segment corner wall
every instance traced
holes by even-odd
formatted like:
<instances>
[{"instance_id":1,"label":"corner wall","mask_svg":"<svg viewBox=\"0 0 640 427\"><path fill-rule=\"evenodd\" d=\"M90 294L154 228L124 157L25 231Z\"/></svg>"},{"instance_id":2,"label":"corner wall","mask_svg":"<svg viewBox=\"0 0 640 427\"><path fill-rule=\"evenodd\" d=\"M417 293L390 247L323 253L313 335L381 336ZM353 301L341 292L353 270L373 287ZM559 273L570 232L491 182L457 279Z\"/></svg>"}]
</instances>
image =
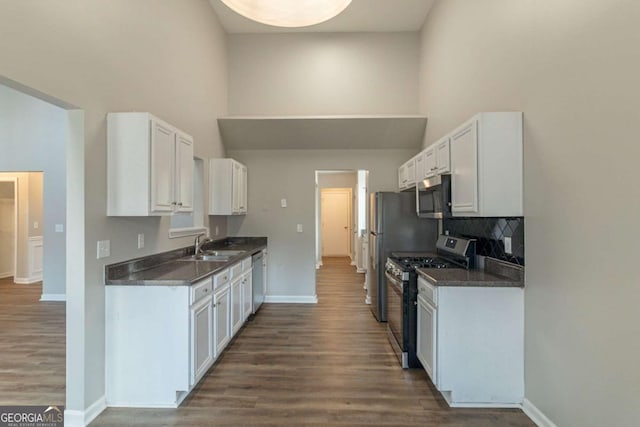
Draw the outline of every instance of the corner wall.
<instances>
[{"instance_id":1,"label":"corner wall","mask_svg":"<svg viewBox=\"0 0 640 427\"><path fill-rule=\"evenodd\" d=\"M524 111L524 170L526 265L525 371L526 399L557 426L636 426L640 417L637 397L640 390L640 315L637 309L640 299L639 277L637 270L637 227L640 204L637 165L640 154L640 146L633 132L640 119L638 80L640 68L638 20L640 16L640 3L627 0L594 1L572 0L549 2L529 0L440 0L433 5L422 32L420 84L421 109L429 118L425 144L429 144L479 111Z\"/></svg>"}]
</instances>

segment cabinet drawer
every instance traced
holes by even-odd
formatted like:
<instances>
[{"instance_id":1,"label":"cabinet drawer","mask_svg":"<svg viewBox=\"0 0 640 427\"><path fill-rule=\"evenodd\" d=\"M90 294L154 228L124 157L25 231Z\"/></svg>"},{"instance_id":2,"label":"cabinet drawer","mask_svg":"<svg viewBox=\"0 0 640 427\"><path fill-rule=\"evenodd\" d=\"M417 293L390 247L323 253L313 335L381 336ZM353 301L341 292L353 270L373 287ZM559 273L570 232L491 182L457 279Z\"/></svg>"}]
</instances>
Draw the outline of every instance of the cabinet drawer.
<instances>
[{"instance_id":1,"label":"cabinet drawer","mask_svg":"<svg viewBox=\"0 0 640 427\"><path fill-rule=\"evenodd\" d=\"M212 281L209 277L209 279L204 280L193 285L192 285L190 297L190 304L193 304L197 302L201 299L207 296L212 294Z\"/></svg>"},{"instance_id":2,"label":"cabinet drawer","mask_svg":"<svg viewBox=\"0 0 640 427\"><path fill-rule=\"evenodd\" d=\"M438 302L437 299L437 287L428 282L427 280L420 276L418 278L418 294L424 298L428 302L432 304L436 307Z\"/></svg>"},{"instance_id":3,"label":"cabinet drawer","mask_svg":"<svg viewBox=\"0 0 640 427\"><path fill-rule=\"evenodd\" d=\"M250 257L246 257L242 262L242 272L247 272L247 271L251 270L252 262L252 258Z\"/></svg>"},{"instance_id":4,"label":"cabinet drawer","mask_svg":"<svg viewBox=\"0 0 640 427\"><path fill-rule=\"evenodd\" d=\"M218 273L213 276L213 289L217 289L229 281L230 278L229 269L226 269L221 272Z\"/></svg>"},{"instance_id":5,"label":"cabinet drawer","mask_svg":"<svg viewBox=\"0 0 640 427\"><path fill-rule=\"evenodd\" d=\"M230 267L230 273L231 271L230 278L233 279L239 277L242 273L242 262L239 262Z\"/></svg>"}]
</instances>

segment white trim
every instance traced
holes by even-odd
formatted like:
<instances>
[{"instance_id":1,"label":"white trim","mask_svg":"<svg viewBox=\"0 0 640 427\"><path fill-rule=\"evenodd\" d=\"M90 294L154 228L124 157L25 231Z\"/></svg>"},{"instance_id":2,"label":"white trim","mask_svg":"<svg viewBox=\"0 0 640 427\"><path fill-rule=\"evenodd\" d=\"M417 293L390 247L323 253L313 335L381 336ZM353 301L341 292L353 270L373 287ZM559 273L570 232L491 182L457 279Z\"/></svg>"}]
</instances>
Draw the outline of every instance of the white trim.
<instances>
[{"instance_id":1,"label":"white trim","mask_svg":"<svg viewBox=\"0 0 640 427\"><path fill-rule=\"evenodd\" d=\"M537 426L542 427L557 427L546 415L535 406L532 402L525 398L521 406L523 411Z\"/></svg>"},{"instance_id":2,"label":"white trim","mask_svg":"<svg viewBox=\"0 0 640 427\"><path fill-rule=\"evenodd\" d=\"M305 295L298 296L276 295L266 295L264 302L267 303L285 303L308 304L317 304L318 300L317 295L309 296L303 296Z\"/></svg>"},{"instance_id":3,"label":"white trim","mask_svg":"<svg viewBox=\"0 0 640 427\"><path fill-rule=\"evenodd\" d=\"M470 403L451 403L445 398L449 406L453 408L522 408L522 405L518 403L488 403L484 402Z\"/></svg>"},{"instance_id":4,"label":"white trim","mask_svg":"<svg viewBox=\"0 0 640 427\"><path fill-rule=\"evenodd\" d=\"M66 294L53 294L43 293L41 296L40 301L66 301Z\"/></svg>"},{"instance_id":5,"label":"white trim","mask_svg":"<svg viewBox=\"0 0 640 427\"><path fill-rule=\"evenodd\" d=\"M13 272L9 271L8 272L0 273L0 279L11 277L13 276Z\"/></svg>"},{"instance_id":6,"label":"white trim","mask_svg":"<svg viewBox=\"0 0 640 427\"><path fill-rule=\"evenodd\" d=\"M369 296L368 294L365 298L365 304L370 305L372 302L370 294Z\"/></svg>"},{"instance_id":7,"label":"white trim","mask_svg":"<svg viewBox=\"0 0 640 427\"><path fill-rule=\"evenodd\" d=\"M43 258L44 254L43 241L43 236L29 236L28 239L28 273L30 279L38 279L35 281L41 281L43 278ZM36 254L38 250L40 252L39 263L36 263Z\"/></svg>"},{"instance_id":8,"label":"white trim","mask_svg":"<svg viewBox=\"0 0 640 427\"><path fill-rule=\"evenodd\" d=\"M14 279L14 283L19 284L32 284L40 282L42 279L41 275L40 277L15 277Z\"/></svg>"},{"instance_id":9,"label":"white trim","mask_svg":"<svg viewBox=\"0 0 640 427\"><path fill-rule=\"evenodd\" d=\"M364 268L357 268L356 271L358 273L362 273L360 274L366 273L367 270ZM354 265L356 264L351 264ZM366 290L366 285L365 288Z\"/></svg>"},{"instance_id":10,"label":"white trim","mask_svg":"<svg viewBox=\"0 0 640 427\"><path fill-rule=\"evenodd\" d=\"M13 182L14 186L14 195L13 199L14 207L14 217L13 232L14 236L13 249L13 271L7 276L3 276L6 273L0 274L0 278L4 278L12 276L17 272L18 256L18 237L19 231L18 227L19 205L19 176L14 176L12 177L4 178L0 178L0 182ZM28 209L27 214L28 216Z\"/></svg>"},{"instance_id":11,"label":"white trim","mask_svg":"<svg viewBox=\"0 0 640 427\"><path fill-rule=\"evenodd\" d=\"M187 227L185 228L174 228L169 230L169 239L184 237L193 236L199 235L204 233L208 235L210 230L206 227Z\"/></svg>"},{"instance_id":12,"label":"white trim","mask_svg":"<svg viewBox=\"0 0 640 427\"><path fill-rule=\"evenodd\" d=\"M356 266L356 262L352 259L350 263L351 266Z\"/></svg>"},{"instance_id":13,"label":"white trim","mask_svg":"<svg viewBox=\"0 0 640 427\"><path fill-rule=\"evenodd\" d=\"M84 427L88 425L101 413L107 408L106 401L106 397L103 395L85 410L84 411L76 410L64 410L64 423L65 427Z\"/></svg>"}]
</instances>

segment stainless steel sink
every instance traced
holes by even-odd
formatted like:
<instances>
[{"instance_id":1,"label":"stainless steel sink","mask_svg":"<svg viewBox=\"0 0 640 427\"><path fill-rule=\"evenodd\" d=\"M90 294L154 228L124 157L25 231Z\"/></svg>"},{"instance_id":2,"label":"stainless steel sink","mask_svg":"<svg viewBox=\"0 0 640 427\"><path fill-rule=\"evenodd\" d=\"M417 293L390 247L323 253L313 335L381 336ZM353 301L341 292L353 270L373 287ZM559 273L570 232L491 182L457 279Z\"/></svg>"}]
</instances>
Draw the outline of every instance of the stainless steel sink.
<instances>
[{"instance_id":1,"label":"stainless steel sink","mask_svg":"<svg viewBox=\"0 0 640 427\"><path fill-rule=\"evenodd\" d=\"M180 261L209 261L226 262L232 257L228 255L219 255L201 254L197 254L199 255L194 255L186 257L180 259Z\"/></svg>"},{"instance_id":2,"label":"stainless steel sink","mask_svg":"<svg viewBox=\"0 0 640 427\"><path fill-rule=\"evenodd\" d=\"M206 250L199 254L186 257L179 259L182 261L213 261L224 262L228 261L232 257L247 252L243 250Z\"/></svg>"},{"instance_id":3,"label":"stainless steel sink","mask_svg":"<svg viewBox=\"0 0 640 427\"><path fill-rule=\"evenodd\" d=\"M206 250L201 253L205 255L222 256L230 256L228 257L239 255L246 252L247 251L241 250Z\"/></svg>"}]
</instances>

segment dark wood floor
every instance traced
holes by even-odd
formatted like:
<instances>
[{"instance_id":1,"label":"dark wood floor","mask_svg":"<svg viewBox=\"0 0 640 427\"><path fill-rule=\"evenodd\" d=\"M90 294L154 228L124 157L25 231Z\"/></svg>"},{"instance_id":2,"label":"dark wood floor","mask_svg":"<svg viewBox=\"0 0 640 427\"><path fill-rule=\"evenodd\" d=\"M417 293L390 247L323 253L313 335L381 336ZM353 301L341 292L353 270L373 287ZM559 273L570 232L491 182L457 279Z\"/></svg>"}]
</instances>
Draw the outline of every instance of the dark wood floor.
<instances>
[{"instance_id":1,"label":"dark wood floor","mask_svg":"<svg viewBox=\"0 0 640 427\"><path fill-rule=\"evenodd\" d=\"M15 285L11 278L0 279L0 405L64 405L65 401L65 302L39 302L42 290L41 284Z\"/></svg>"},{"instance_id":2,"label":"dark wood floor","mask_svg":"<svg viewBox=\"0 0 640 427\"><path fill-rule=\"evenodd\" d=\"M385 326L376 322L364 302L363 275L357 274L346 258L325 258L323 267L318 273L317 288L319 303L315 305L264 304L254 320L248 323L222 356L180 408L174 410L109 408L93 422L91 426L161 426L257 425L264 426L300 425L345 426L534 426L521 410L450 409L421 370L402 370L386 338Z\"/></svg>"}]
</instances>

